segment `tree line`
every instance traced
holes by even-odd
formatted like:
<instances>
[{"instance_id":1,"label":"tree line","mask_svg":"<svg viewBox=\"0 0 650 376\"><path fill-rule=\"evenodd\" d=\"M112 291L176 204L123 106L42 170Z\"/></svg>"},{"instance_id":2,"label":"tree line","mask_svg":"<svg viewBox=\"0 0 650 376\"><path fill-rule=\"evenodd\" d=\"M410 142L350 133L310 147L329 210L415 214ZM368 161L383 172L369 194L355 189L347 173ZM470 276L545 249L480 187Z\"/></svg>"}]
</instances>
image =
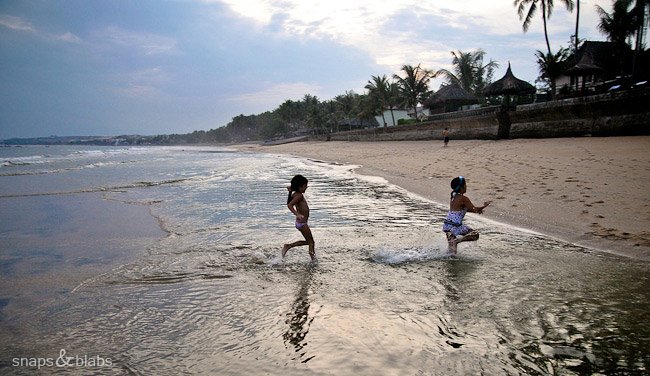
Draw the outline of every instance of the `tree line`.
<instances>
[{"instance_id":1,"label":"tree line","mask_svg":"<svg viewBox=\"0 0 650 376\"><path fill-rule=\"evenodd\" d=\"M386 113L394 119L393 110L407 108L418 118L418 105L432 94L429 85L431 79L440 76L448 83L455 83L479 98L483 98L482 92L487 85L492 82L494 70L500 65L492 60L484 63L486 52L480 49L473 51L452 51L452 69L434 71L421 66L403 65L399 74L372 76L365 86L367 93L361 94L349 91L332 99L323 101L307 93L301 100L287 100L274 110L252 115L237 115L225 126L207 131L197 131L187 134L164 135L152 137L151 142L162 144L195 143L229 143L297 136L308 134L325 134L342 130L378 125L375 119L376 114L382 116L383 125L387 124ZM522 22L523 31L527 32L534 18L541 13L547 51L536 50L535 56L539 71L538 82L543 83L552 99L556 92L555 81L561 74L571 54L575 56L582 41L579 37L580 0L561 0L568 11L576 11L575 33L570 37L570 48L559 47L554 52L549 41L547 20L551 17L554 7L554 0L514 0L513 4ZM643 36L650 0L613 0L611 13L596 5L600 18L598 28L618 50L634 43L636 53L644 49Z\"/></svg>"},{"instance_id":2,"label":"tree line","mask_svg":"<svg viewBox=\"0 0 650 376\"><path fill-rule=\"evenodd\" d=\"M300 100L287 100L274 110L258 114L236 116L225 126L207 131L196 131L186 134L161 135L150 138L148 142L160 144L228 143L291 137L309 134L321 134L380 125L374 117L381 114L384 127L387 123L384 115L386 111L406 108L411 110L413 114L418 114L418 105L432 94L429 85L431 79L441 75L450 83L455 82L470 92L480 96L486 85L491 81L494 69L499 65L493 61L483 64L485 52L480 50L465 52L452 52L452 71L443 69L435 71L420 66L403 65L399 74L394 74L390 79L385 75L371 76L365 87L368 93L362 94L349 91L330 100L322 101L315 96L307 94Z\"/></svg>"}]
</instances>

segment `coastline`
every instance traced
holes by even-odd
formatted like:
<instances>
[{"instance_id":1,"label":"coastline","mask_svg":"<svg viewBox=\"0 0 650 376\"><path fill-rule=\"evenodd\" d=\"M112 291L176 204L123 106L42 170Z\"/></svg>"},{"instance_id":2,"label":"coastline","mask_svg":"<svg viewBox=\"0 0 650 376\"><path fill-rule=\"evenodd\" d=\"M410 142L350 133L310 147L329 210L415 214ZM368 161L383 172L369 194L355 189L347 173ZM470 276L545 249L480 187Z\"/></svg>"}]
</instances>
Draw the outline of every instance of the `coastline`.
<instances>
[{"instance_id":1,"label":"coastline","mask_svg":"<svg viewBox=\"0 0 650 376\"><path fill-rule=\"evenodd\" d=\"M286 154L346 164L359 165L358 174L382 176L390 182L426 199L445 205L449 198L449 182L454 176L463 175L468 179L468 195L476 205L491 199L492 204L484 214L486 218L542 233L581 246L650 262L650 180L650 136L561 138L548 139L476 140L453 140L453 133L448 147L444 147L442 140L422 141L388 141L380 142L318 141L296 142L277 145L244 144L233 146L239 150L265 153Z\"/></svg>"}]
</instances>

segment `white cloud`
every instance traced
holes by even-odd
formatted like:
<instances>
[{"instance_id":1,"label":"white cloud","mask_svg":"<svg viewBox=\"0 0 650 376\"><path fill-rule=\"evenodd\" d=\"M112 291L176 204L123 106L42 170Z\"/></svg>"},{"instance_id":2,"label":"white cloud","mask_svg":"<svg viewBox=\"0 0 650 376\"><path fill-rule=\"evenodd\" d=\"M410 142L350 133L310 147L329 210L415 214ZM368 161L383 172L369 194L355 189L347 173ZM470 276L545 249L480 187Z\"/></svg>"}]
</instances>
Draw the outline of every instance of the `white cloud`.
<instances>
[{"instance_id":1,"label":"white cloud","mask_svg":"<svg viewBox=\"0 0 650 376\"><path fill-rule=\"evenodd\" d=\"M33 25L29 22L19 17L12 16L6 15L0 15L0 25L13 30L20 31L33 32L37 32Z\"/></svg>"},{"instance_id":2,"label":"white cloud","mask_svg":"<svg viewBox=\"0 0 650 376\"><path fill-rule=\"evenodd\" d=\"M326 39L363 52L387 72L399 74L403 64L419 64L428 69L452 68L450 51L484 49L487 53L487 58L498 61L501 66L496 72L497 76L505 72L509 60L516 64L515 69L522 78L533 81L537 75L534 54L535 50L545 50L541 14L537 15L526 35L522 29L522 23L511 0L438 0L434 1L396 0L381 2L374 0L219 0L239 16L253 21L267 32L279 32L285 37L308 39ZM551 47L555 50L561 46L567 47L575 26L575 13L568 12L562 2L556 2L554 11L548 23L548 28ZM608 9L611 5L608 0L581 0L580 38L585 39L603 39L596 30L597 18L593 5L598 4Z\"/></svg>"},{"instance_id":3,"label":"white cloud","mask_svg":"<svg viewBox=\"0 0 650 376\"><path fill-rule=\"evenodd\" d=\"M69 43L80 43L81 39L69 31L59 35L50 33L40 30L30 22L22 18L8 15L0 15L0 25L15 31L30 33L42 38Z\"/></svg>"},{"instance_id":4,"label":"white cloud","mask_svg":"<svg viewBox=\"0 0 650 376\"><path fill-rule=\"evenodd\" d=\"M178 52L177 43L175 39L151 33L136 32L123 29L113 26L104 29L98 32L94 36L98 41L112 47L133 48L145 55L150 55L173 54Z\"/></svg>"},{"instance_id":5,"label":"white cloud","mask_svg":"<svg viewBox=\"0 0 650 376\"><path fill-rule=\"evenodd\" d=\"M69 32L56 36L54 36L54 39L70 43L81 43L82 41L80 38L73 34Z\"/></svg>"},{"instance_id":6,"label":"white cloud","mask_svg":"<svg viewBox=\"0 0 650 376\"><path fill-rule=\"evenodd\" d=\"M330 39L342 44L360 49L373 57L375 63L396 71L404 64L416 64L439 65L449 61L449 52L457 46L449 46L447 40L434 40L435 36L424 36L422 29L434 27L459 34L473 30L482 30L476 33L495 34L520 33L520 29L514 8L510 2L487 2L483 0L422 2L413 0L396 0L388 2L378 2L374 0L360 0L356 1L342 0L318 1L284 0L223 0L233 11L242 17L252 19L263 26L277 21L284 34L306 38L323 38ZM508 22L504 22L504 11L507 15Z\"/></svg>"}]
</instances>

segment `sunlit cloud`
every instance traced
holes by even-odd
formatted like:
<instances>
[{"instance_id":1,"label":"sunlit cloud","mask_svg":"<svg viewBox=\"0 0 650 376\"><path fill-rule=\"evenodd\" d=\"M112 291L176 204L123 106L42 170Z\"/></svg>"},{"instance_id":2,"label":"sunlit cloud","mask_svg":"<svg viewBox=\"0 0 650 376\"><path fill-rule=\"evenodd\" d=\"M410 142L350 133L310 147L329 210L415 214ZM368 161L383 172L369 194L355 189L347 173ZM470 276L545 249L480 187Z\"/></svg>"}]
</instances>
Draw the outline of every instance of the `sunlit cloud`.
<instances>
[{"instance_id":1,"label":"sunlit cloud","mask_svg":"<svg viewBox=\"0 0 650 376\"><path fill-rule=\"evenodd\" d=\"M220 0L242 18L250 19L261 25L272 25L287 35L304 38L327 38L347 46L352 46L364 51L374 58L375 63L394 70L404 64L415 64L422 62L434 65L448 64L450 51L463 48L468 49L486 48L486 46L462 46L452 45L454 39L459 40L463 35L470 34L498 37L523 34L521 22L511 1L491 1L479 0L422 2L413 0L396 0L388 2L378 2L374 0L360 0L356 1L342 0L320 1L284 0ZM562 3L558 3L549 22L550 33L566 35L566 40L555 41L556 45L566 45L574 26L574 15L568 12ZM583 34L594 38L595 19L594 4L604 2L583 0L581 11L583 28L588 30ZM541 20L534 20L529 31L529 35L540 35L543 31ZM430 29L432 35L423 34ZM537 43L541 46L541 38Z\"/></svg>"},{"instance_id":2,"label":"sunlit cloud","mask_svg":"<svg viewBox=\"0 0 650 376\"><path fill-rule=\"evenodd\" d=\"M380 2L368 0L350 2L341 0L332 1L264 0L222 0L233 12L262 24L279 23L280 29L288 35L309 38L327 38L348 46L353 46L366 52L375 59L375 63L395 69L405 63L414 64L421 62L439 62L443 59L448 60L449 52L453 47L448 45L445 40L435 41L422 35L423 27L459 33L475 30L477 32L499 34L519 32L515 11L510 2L498 3L490 2L488 7L484 0L431 2L407 1ZM503 22L505 12L512 22Z\"/></svg>"}]
</instances>

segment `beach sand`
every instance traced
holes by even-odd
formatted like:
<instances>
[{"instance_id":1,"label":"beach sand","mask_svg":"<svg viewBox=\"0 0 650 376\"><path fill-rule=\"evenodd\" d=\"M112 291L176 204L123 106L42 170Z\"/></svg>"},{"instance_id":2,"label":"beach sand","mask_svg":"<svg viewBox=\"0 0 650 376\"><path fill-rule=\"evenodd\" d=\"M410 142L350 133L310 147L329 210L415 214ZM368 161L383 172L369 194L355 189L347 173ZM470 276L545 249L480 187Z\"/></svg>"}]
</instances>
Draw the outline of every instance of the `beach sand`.
<instances>
[{"instance_id":1,"label":"beach sand","mask_svg":"<svg viewBox=\"0 0 650 376\"><path fill-rule=\"evenodd\" d=\"M383 177L392 183L423 197L446 205L449 199L451 179L458 175L466 176L468 183L467 195L477 206L490 199L493 204L483 213L486 218L543 233L578 245L645 260L650 260L650 152L650 136L636 136L635 137L524 139L490 141L484 140L453 140L444 148L442 140L424 141L348 142L299 142L270 146L246 144L236 146L240 150L293 155L338 163L360 165L357 173Z\"/></svg>"}]
</instances>

